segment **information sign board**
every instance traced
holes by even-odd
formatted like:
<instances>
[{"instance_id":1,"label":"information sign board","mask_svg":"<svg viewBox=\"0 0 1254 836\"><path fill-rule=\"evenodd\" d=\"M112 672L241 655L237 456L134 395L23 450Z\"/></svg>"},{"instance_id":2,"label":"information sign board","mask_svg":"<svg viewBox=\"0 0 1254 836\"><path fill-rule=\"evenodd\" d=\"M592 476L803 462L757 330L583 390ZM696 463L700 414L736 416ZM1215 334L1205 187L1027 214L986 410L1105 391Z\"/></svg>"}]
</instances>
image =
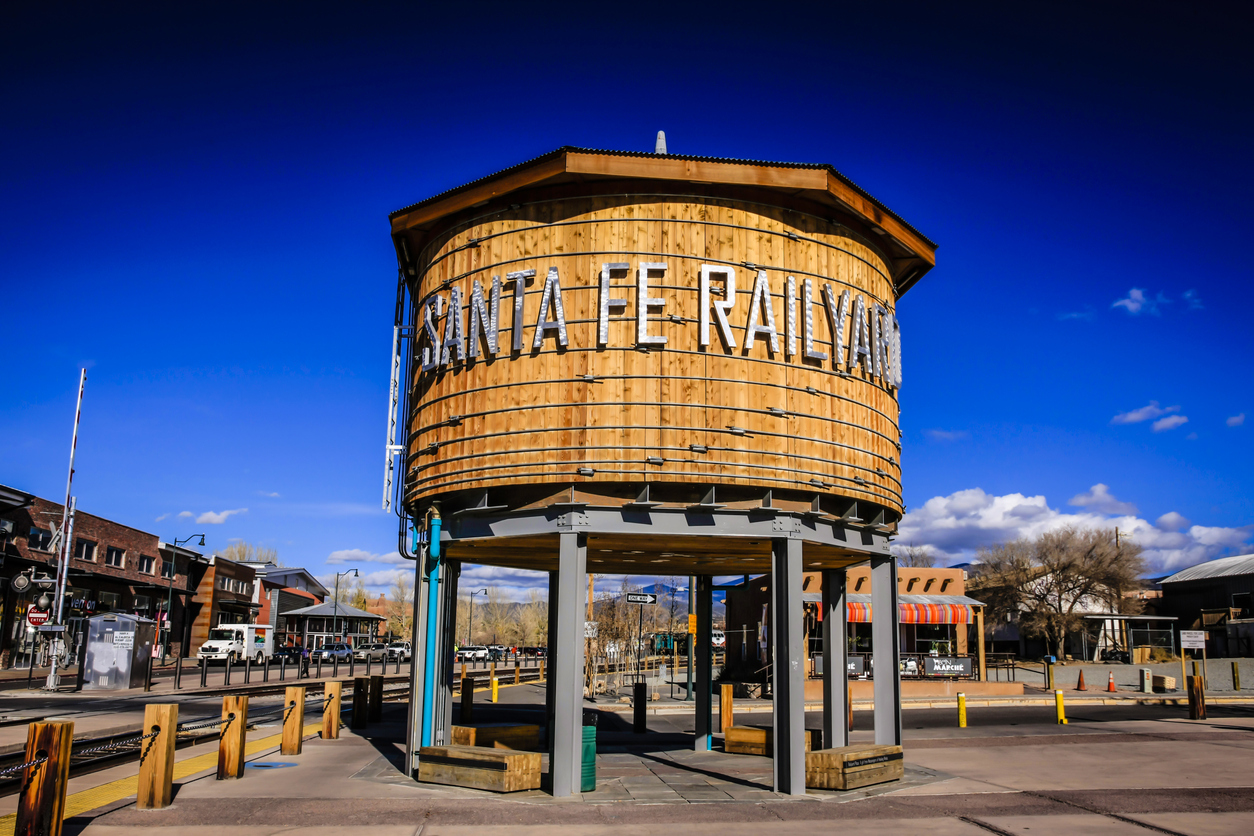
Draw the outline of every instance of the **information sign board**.
<instances>
[{"instance_id":1,"label":"information sign board","mask_svg":"<svg viewBox=\"0 0 1254 836\"><path fill-rule=\"evenodd\" d=\"M1206 631L1184 631L1182 630L1180 634L1181 640L1181 649L1187 649L1204 650L1206 647Z\"/></svg>"},{"instance_id":2,"label":"information sign board","mask_svg":"<svg viewBox=\"0 0 1254 836\"><path fill-rule=\"evenodd\" d=\"M133 648L135 635L135 631L128 631L126 632L121 631L113 633L113 643L116 648Z\"/></svg>"},{"instance_id":3,"label":"information sign board","mask_svg":"<svg viewBox=\"0 0 1254 836\"><path fill-rule=\"evenodd\" d=\"M697 633L697 618L695 614L690 614L688 617L688 633L694 635Z\"/></svg>"}]
</instances>

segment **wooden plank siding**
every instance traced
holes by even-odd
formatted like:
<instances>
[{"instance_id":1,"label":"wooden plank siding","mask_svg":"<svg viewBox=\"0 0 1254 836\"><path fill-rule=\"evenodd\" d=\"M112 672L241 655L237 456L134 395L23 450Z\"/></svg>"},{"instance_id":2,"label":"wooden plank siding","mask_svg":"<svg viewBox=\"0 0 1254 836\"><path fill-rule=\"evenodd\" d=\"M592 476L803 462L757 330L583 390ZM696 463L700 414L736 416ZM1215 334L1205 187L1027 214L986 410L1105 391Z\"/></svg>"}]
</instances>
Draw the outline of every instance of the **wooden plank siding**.
<instances>
[{"instance_id":1,"label":"wooden plank siding","mask_svg":"<svg viewBox=\"0 0 1254 836\"><path fill-rule=\"evenodd\" d=\"M420 504L443 493L500 486L629 482L708 484L810 491L874 502L902 513L895 392L860 372L845 376L833 368L830 326L822 295L824 284L896 310L896 293L890 267L873 243L826 219L749 200L671 195L598 195L535 201L461 223L429 241L418 259L415 299L438 292L447 302L435 329L444 336L449 286L459 286L467 309L474 278L490 293L493 275L501 276L500 353L423 374L414 363L406 504ZM699 265L707 262L735 267L737 304L729 316L738 348L725 353L713 322L709 350L699 348ZM830 357L823 363L788 354L784 284L789 274L797 279L797 352L804 352L802 288L806 274L813 279L815 344ZM773 355L763 339L745 351L746 322L756 274L743 263L765 266L781 350ZM558 269L570 345L562 349L551 335L537 351L531 348L545 277L551 266ZM665 262L667 271L650 279L650 296L665 298L665 307L650 311L649 332L669 338L666 347L636 347L637 271L641 262ZM613 277L612 295L628 303L611 311L607 346L596 345L601 263L626 262L630 269ZM523 318L514 322L512 285L505 274L531 268L537 273L526 289ZM779 169L800 182L826 175L823 171ZM654 161L631 159L640 176L656 176ZM525 336L522 352L509 351L515 327ZM692 179L715 177L697 165ZM579 476L579 467L593 468L595 476ZM692 452L691 444L708 446L709 453ZM746 435L731 434L727 427L744 428ZM827 486L816 491L812 477ZM469 309L463 312L469 337Z\"/></svg>"}]
</instances>

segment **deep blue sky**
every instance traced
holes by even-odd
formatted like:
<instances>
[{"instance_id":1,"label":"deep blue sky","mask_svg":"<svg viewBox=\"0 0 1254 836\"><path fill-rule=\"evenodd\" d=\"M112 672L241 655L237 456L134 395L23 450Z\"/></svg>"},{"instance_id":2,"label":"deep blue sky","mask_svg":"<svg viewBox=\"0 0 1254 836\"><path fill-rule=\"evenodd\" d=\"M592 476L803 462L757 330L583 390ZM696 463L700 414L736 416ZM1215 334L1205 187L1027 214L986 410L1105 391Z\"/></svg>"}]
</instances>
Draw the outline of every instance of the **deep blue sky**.
<instances>
[{"instance_id":1,"label":"deep blue sky","mask_svg":"<svg viewBox=\"0 0 1254 836\"><path fill-rule=\"evenodd\" d=\"M396 525L378 508L395 269L387 212L562 145L651 150L655 131L665 129L672 153L831 163L939 243L938 267L902 300L906 381L902 391L908 539L932 544L957 560L982 543L1066 521L1109 522L1133 529L1161 567L1250 550L1254 517L1254 352L1250 335L1251 56L1242 5L1141 3L747 5L612 5L452 4L443 10L393 4L127 4L121 8L8 3L0 13L0 257L9 373L0 400L0 482L56 499L62 496L77 368L89 366L76 489L81 508L170 537L205 530L212 549L239 537L277 547L284 559L325 573L328 559L373 570L372 584L386 583ZM221 524L194 522L202 513L237 510ZM1142 422L1111 421L1157 401ZM1154 432L1152 420L1180 416L1188 423Z\"/></svg>"}]
</instances>

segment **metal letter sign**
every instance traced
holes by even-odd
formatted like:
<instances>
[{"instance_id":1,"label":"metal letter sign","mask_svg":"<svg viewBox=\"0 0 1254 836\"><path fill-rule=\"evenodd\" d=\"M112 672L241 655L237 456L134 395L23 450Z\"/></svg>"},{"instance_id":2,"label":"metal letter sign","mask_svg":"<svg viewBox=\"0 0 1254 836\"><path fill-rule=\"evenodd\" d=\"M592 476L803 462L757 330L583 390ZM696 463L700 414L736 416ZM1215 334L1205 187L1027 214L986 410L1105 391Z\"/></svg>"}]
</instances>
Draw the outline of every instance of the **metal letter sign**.
<instances>
[{"instance_id":1,"label":"metal letter sign","mask_svg":"<svg viewBox=\"0 0 1254 836\"><path fill-rule=\"evenodd\" d=\"M1206 646L1206 631L1180 631L1181 649L1187 649L1204 650Z\"/></svg>"},{"instance_id":2,"label":"metal letter sign","mask_svg":"<svg viewBox=\"0 0 1254 836\"><path fill-rule=\"evenodd\" d=\"M744 330L744 348L752 352L760 340L766 342L765 352L772 357L782 355L802 362L828 360L816 333L815 306L827 309L832 367L848 373L859 372L889 388L901 388L901 328L889 301L843 289L837 294L832 284L805 275L799 288L796 276L784 275L778 280L784 320L777 323L769 269L745 262L755 276L751 290L740 294L749 297ZM432 293L421 304L420 321L416 328L420 347L421 372L429 373L476 358L498 354L502 281L492 275L490 291L475 277L467 287L448 286L448 299ZM554 336L558 347L570 346L558 267L549 265L541 290L530 341L524 336L526 284L538 274L534 269L506 273L505 282L513 282L510 348L513 355L544 350L547 337ZM736 268L720 264L701 264L698 268L698 347L708 350L720 337L724 354L740 350L729 316L737 304ZM667 335L650 332L650 314L659 322L661 310L672 301L665 296L651 296L651 282L668 274L667 262L640 262L635 265L635 346L646 349L670 347ZM629 262L605 262L598 266L595 341L598 348L609 345L611 312L628 306L628 298L614 296L614 286L611 274L631 271ZM671 291L686 280L678 275L662 287ZM685 322L682 314L671 314L670 321Z\"/></svg>"},{"instance_id":3,"label":"metal letter sign","mask_svg":"<svg viewBox=\"0 0 1254 836\"><path fill-rule=\"evenodd\" d=\"M657 604L657 595L650 593L626 593L626 602L629 604Z\"/></svg>"}]
</instances>

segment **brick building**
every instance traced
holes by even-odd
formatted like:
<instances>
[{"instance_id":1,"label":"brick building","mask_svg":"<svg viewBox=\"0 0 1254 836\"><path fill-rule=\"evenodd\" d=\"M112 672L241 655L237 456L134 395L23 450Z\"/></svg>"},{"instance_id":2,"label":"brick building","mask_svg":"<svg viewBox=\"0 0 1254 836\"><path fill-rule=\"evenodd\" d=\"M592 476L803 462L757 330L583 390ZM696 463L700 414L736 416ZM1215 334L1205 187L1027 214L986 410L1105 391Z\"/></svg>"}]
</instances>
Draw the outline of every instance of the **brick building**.
<instances>
[{"instance_id":1,"label":"brick building","mask_svg":"<svg viewBox=\"0 0 1254 836\"><path fill-rule=\"evenodd\" d=\"M189 655L194 656L206 640L211 629L226 624L255 624L259 606L253 601L256 578L252 564L233 561L221 555L213 555L195 562L192 568L195 591L191 598L190 619Z\"/></svg>"},{"instance_id":2,"label":"brick building","mask_svg":"<svg viewBox=\"0 0 1254 836\"><path fill-rule=\"evenodd\" d=\"M126 612L157 620L164 627L171 625L174 649L181 647L187 622L190 576L196 574L199 553L162 543L156 535L78 510L75 518L63 613L71 648L87 617L104 612ZM54 548L54 536L61 524L64 505L9 488L0 487L0 658L0 666L8 667L25 662L37 647L26 627L25 615L33 597L44 591L33 587L19 594L10 583L16 575L33 572L34 576L56 578L58 556ZM171 619L166 619L167 601L172 601Z\"/></svg>"}]
</instances>

